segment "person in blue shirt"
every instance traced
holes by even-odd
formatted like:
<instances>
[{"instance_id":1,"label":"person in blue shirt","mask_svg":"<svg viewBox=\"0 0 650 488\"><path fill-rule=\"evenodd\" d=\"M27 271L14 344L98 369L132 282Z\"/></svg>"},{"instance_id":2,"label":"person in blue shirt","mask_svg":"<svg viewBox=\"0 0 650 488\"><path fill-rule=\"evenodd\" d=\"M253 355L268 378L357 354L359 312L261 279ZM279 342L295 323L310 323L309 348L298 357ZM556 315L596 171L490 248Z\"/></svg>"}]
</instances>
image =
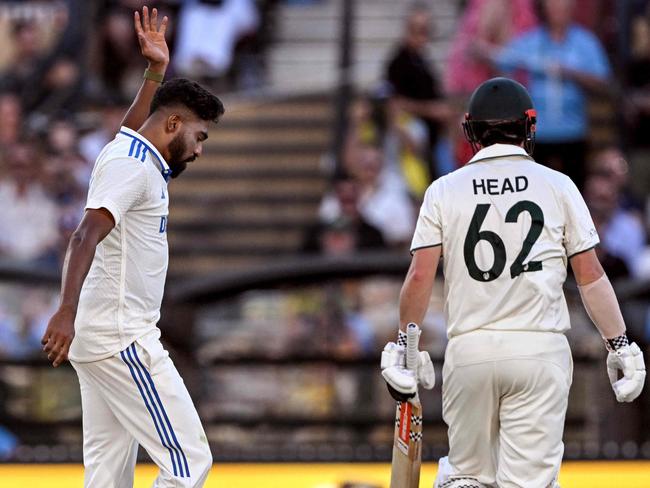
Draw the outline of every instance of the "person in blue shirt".
<instances>
[{"instance_id":1,"label":"person in blue shirt","mask_svg":"<svg viewBox=\"0 0 650 488\"><path fill-rule=\"evenodd\" d=\"M537 130L534 156L537 161L567 174L580 189L585 179L585 166L589 125L587 109L587 93L603 93L607 91L611 70L610 65L602 45L593 33L573 22L574 0L539 0L538 5L538 14L540 18L540 26L517 37L500 49L485 53L498 69L506 73L523 75L537 110Z\"/></svg>"}]
</instances>

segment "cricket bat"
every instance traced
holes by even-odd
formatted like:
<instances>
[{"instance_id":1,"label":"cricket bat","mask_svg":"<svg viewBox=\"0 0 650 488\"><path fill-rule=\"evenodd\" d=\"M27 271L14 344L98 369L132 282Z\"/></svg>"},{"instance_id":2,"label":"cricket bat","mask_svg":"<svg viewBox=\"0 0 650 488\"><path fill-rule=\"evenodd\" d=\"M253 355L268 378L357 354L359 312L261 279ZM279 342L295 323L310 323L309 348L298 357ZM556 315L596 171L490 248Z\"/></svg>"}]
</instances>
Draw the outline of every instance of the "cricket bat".
<instances>
[{"instance_id":1,"label":"cricket bat","mask_svg":"<svg viewBox=\"0 0 650 488\"><path fill-rule=\"evenodd\" d=\"M418 393L407 402L397 402L392 460L390 488L418 488L421 468L422 434L422 409ZM407 327L406 368L414 368L418 360L419 327L411 322Z\"/></svg>"}]
</instances>

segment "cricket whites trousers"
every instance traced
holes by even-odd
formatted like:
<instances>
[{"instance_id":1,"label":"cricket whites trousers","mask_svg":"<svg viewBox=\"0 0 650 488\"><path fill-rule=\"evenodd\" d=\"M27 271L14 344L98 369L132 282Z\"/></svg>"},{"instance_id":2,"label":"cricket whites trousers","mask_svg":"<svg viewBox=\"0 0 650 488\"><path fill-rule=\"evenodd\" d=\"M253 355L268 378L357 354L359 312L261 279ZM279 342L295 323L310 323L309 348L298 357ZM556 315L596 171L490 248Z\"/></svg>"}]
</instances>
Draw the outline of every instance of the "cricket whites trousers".
<instances>
[{"instance_id":1,"label":"cricket whites trousers","mask_svg":"<svg viewBox=\"0 0 650 488\"><path fill-rule=\"evenodd\" d=\"M153 488L190 487L202 487L212 466L212 458L206 437L198 415L183 381L159 340L157 329L137 340L123 351L107 359L86 363L72 362L80 382L83 416L83 445L86 488L132 488L138 445L143 447L160 469L159 475L153 484Z\"/></svg>"},{"instance_id":2,"label":"cricket whites trousers","mask_svg":"<svg viewBox=\"0 0 650 488\"><path fill-rule=\"evenodd\" d=\"M447 458L441 458L439 474L434 487L439 487L450 475L473 477L488 487L509 488L554 488L556 484L564 449L562 437L573 367L569 346L565 334L548 332L504 331L477 330L450 339L445 354L442 391L444 420L448 426L450 451Z\"/></svg>"}]
</instances>

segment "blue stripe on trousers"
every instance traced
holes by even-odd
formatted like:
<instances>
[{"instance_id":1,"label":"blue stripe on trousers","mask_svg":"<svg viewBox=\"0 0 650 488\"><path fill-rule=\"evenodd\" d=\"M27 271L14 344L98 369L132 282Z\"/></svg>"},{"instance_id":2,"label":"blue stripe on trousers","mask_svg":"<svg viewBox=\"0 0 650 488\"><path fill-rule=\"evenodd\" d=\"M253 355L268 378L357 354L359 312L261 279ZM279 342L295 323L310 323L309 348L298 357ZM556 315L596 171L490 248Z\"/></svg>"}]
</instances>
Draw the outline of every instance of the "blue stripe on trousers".
<instances>
[{"instance_id":1,"label":"blue stripe on trousers","mask_svg":"<svg viewBox=\"0 0 650 488\"><path fill-rule=\"evenodd\" d=\"M135 383L144 401L145 405L151 416L155 427L161 441L162 445L168 449L172 463L174 475L177 476L177 471L176 464L174 458L174 454L171 448L165 443L154 414L149 404L142 388L137 378L134 370L132 365L128 361L126 356L123 350L120 354L123 360L128 367Z\"/></svg>"},{"instance_id":2,"label":"blue stripe on trousers","mask_svg":"<svg viewBox=\"0 0 650 488\"><path fill-rule=\"evenodd\" d=\"M178 442L176 442L176 446L173 444L160 412L161 410L165 418L167 417L165 413L157 393L153 387L153 384L149 375L137 356L135 345L134 342L126 351L127 355L130 359L131 363L134 367L143 385L157 418L167 443L165 446L171 449L176 456L176 461L178 468L180 477L184 477L186 476L183 471L183 466L181 462L181 456L182 450L179 454ZM158 402L154 398L146 381L142 373L143 371L148 378ZM136 363L136 359L140 366L139 368ZM166 424L169 424L168 419Z\"/></svg>"},{"instance_id":3,"label":"blue stripe on trousers","mask_svg":"<svg viewBox=\"0 0 650 488\"><path fill-rule=\"evenodd\" d=\"M135 356L136 360L141 367L145 374L161 409L168 428L170 432L174 442L174 444L179 451L183 458L185 472L188 477L190 476L187 460L173 429L170 421L167 415L161 400L150 375L146 369L142 364L133 345L133 352Z\"/></svg>"}]
</instances>

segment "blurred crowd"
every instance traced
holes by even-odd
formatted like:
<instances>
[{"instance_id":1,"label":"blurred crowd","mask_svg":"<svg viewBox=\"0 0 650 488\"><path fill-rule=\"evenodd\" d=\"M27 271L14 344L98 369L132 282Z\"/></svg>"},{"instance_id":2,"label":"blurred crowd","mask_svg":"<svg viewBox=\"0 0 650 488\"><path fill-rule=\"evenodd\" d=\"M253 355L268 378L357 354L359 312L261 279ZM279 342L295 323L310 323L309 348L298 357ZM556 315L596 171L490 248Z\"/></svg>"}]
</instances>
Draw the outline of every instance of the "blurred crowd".
<instances>
[{"instance_id":1,"label":"blurred crowd","mask_svg":"<svg viewBox=\"0 0 650 488\"><path fill-rule=\"evenodd\" d=\"M650 3L639 0L632 2L626 52L614 50L620 37L611 26L614 13L605 1L597 10L584 9L587 0L467 0L452 39L441 76L431 63L428 49L435 35L430 1L411 4L400 39L385 62L382 79L350 104L347 130L341 159L331 187L320 204L318 223L306 230L302 251L341 255L359 250L408 247L424 192L430 182L467 162L472 153L458 128L468 96L479 83L499 73L515 77L529 88L538 113L535 153L536 161L567 173L582 191L596 221L602 242L599 252L611 277L650 277L650 255L646 242L650 144L645 136L650 123ZM93 161L118 128L126 106L139 86L143 64L132 31L132 13L142 2L133 0L63 0L47 2L11 2L0 5L0 37L6 47L0 56L0 164L3 170L0 180L0 258L59 269L69 235L80 218ZM152 4L174 17L169 39L172 55L171 75L178 74L242 89L262 83L259 34L268 3L251 0L167 0ZM79 18L90 18L93 22L74 22Z\"/></svg>"},{"instance_id":2,"label":"blurred crowd","mask_svg":"<svg viewBox=\"0 0 650 488\"><path fill-rule=\"evenodd\" d=\"M127 107L140 85L144 64L133 31L133 11L141 7L142 2L133 0L55 0L47 2L37 1L0 3L0 37L4 47L0 56L0 164L2 169L0 181L0 258L59 270L69 235L80 219L92 166L101 149L116 133ZM258 27L266 3L249 0L196 0L183 2L171 0L147 2L178 21L171 23L169 41L174 63L169 70L170 75L186 75L224 88L247 89L261 84Z\"/></svg>"}]
</instances>

